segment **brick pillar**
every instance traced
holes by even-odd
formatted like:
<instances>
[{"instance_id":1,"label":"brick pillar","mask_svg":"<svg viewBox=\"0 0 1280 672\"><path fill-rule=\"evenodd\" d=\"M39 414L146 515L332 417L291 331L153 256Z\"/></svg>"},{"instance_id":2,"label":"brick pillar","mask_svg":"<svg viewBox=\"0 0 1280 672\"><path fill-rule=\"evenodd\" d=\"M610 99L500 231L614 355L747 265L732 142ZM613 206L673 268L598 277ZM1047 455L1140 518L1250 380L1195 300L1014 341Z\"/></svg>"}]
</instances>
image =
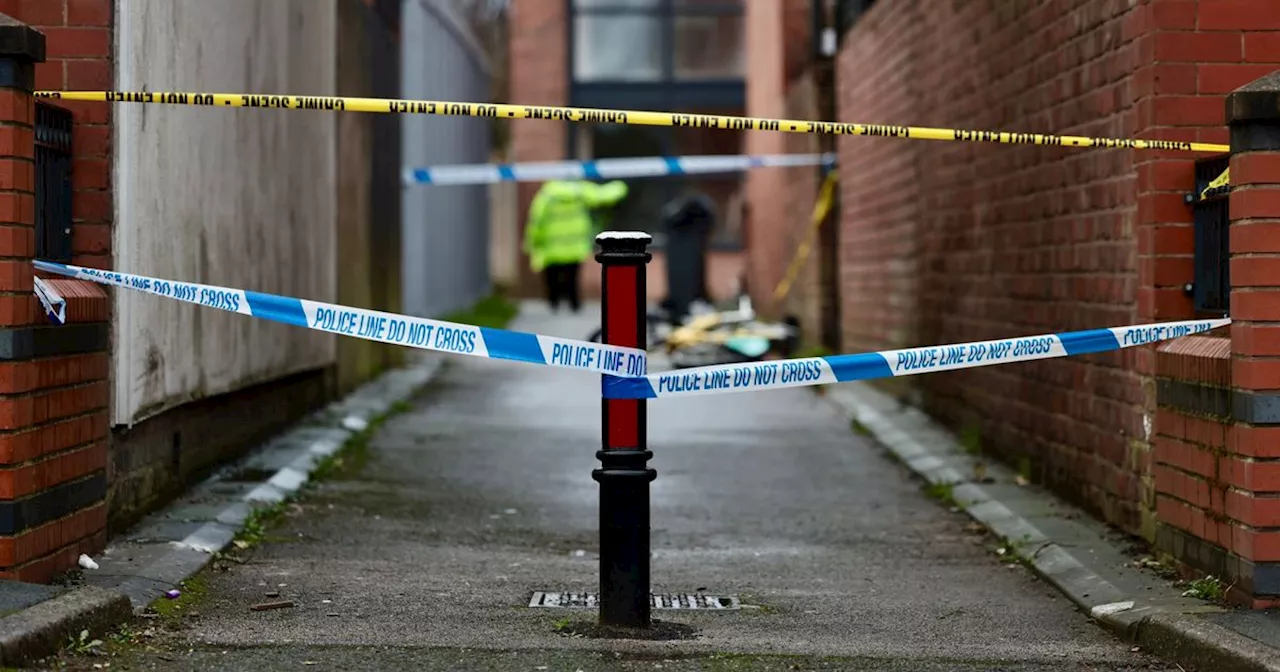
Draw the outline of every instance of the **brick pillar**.
<instances>
[{"instance_id":1,"label":"brick pillar","mask_svg":"<svg viewBox=\"0 0 1280 672\"><path fill-rule=\"evenodd\" d=\"M510 99L522 105L564 106L570 104L569 84L572 65L569 61L567 2L541 0L514 0L510 5L508 22L510 39L508 54ZM501 122L510 125L510 162L565 160L567 156L569 134L589 126L543 120L515 120ZM541 296L542 280L531 272L528 256L521 251L528 210L541 183L517 182L516 219L517 283L513 290L517 296ZM589 296L597 290L600 273L590 258L582 272L583 294Z\"/></svg>"},{"instance_id":2,"label":"brick pillar","mask_svg":"<svg viewBox=\"0 0 1280 672\"><path fill-rule=\"evenodd\" d=\"M1235 90L1228 98L1226 108L1231 137L1230 254L1232 328L1231 332L1232 424L1227 430L1227 447L1219 459L1219 473L1228 486L1224 508L1231 527L1232 576L1255 607L1280 606L1280 326L1280 260L1280 70Z\"/></svg>"},{"instance_id":3,"label":"brick pillar","mask_svg":"<svg viewBox=\"0 0 1280 672\"><path fill-rule=\"evenodd\" d=\"M67 300L68 325L50 326L31 290L36 231L34 104L34 65L45 60L45 35L5 15L0 15L0 258L0 391L0 577L41 583L76 565L77 554L98 552L105 544L106 507L108 335L106 294L98 287L78 281L57 280L51 283Z\"/></svg>"},{"instance_id":4,"label":"brick pillar","mask_svg":"<svg viewBox=\"0 0 1280 672\"><path fill-rule=\"evenodd\" d=\"M1221 574L1231 532L1224 519L1224 486L1217 474L1215 456L1224 447L1226 420L1221 413L1230 388L1230 346L1226 329L1125 352L1142 379L1143 441L1129 441L1128 470L1139 476L1141 535L1184 562L1194 562L1200 571ZM1201 32L1195 12L1180 11L1176 0L1157 0L1132 6L1123 23L1123 30L1137 37L1131 45L1140 59L1127 83L1135 104L1125 115L1136 124L1126 132L1142 138L1223 143L1228 141L1222 115L1222 97L1257 74L1242 76L1240 46L1218 32ZM1136 175L1136 220L1138 264L1137 319L1139 323L1196 318L1193 300L1182 288L1195 279L1193 208L1183 200L1195 185L1195 161L1209 155L1163 151L1130 151ZM1212 39L1204 51L1193 52L1177 46ZM1200 60L1224 62L1207 67Z\"/></svg>"}]
</instances>

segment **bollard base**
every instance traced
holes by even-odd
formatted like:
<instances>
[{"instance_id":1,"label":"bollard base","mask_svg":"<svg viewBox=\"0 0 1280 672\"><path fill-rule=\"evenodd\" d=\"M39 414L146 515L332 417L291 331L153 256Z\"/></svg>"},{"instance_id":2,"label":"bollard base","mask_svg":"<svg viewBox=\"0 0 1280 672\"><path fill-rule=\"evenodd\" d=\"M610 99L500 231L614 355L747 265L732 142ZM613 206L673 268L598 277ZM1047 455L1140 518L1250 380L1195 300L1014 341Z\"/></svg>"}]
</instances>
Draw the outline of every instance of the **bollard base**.
<instances>
[{"instance_id":1,"label":"bollard base","mask_svg":"<svg viewBox=\"0 0 1280 672\"><path fill-rule=\"evenodd\" d=\"M697 638L698 629L691 625L657 620L653 620L649 627L640 628L606 625L591 621L583 621L571 622L556 626L556 632L562 636L591 639L612 639L662 641L684 640Z\"/></svg>"},{"instance_id":2,"label":"bollard base","mask_svg":"<svg viewBox=\"0 0 1280 672\"><path fill-rule=\"evenodd\" d=\"M656 478L656 471L646 466L653 452L645 450L611 449L596 452L603 468L592 471L592 478L600 483L600 625L630 628L648 628L651 624L649 483Z\"/></svg>"}]
</instances>

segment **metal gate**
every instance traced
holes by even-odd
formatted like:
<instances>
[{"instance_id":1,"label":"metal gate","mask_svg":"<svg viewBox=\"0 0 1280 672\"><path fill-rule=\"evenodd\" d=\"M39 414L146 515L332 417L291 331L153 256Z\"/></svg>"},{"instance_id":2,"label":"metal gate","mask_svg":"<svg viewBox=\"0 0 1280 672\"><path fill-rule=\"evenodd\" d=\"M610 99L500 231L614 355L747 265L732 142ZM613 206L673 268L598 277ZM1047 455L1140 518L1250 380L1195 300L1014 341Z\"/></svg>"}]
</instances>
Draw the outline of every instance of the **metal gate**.
<instances>
[{"instance_id":1,"label":"metal gate","mask_svg":"<svg viewBox=\"0 0 1280 672\"><path fill-rule=\"evenodd\" d=\"M35 174L36 258L60 262L70 262L72 255L72 184L71 180L72 132L73 117L71 111L40 101L35 102Z\"/></svg>"},{"instance_id":2,"label":"metal gate","mask_svg":"<svg viewBox=\"0 0 1280 672\"><path fill-rule=\"evenodd\" d=\"M1229 184L1212 186L1216 180L1224 175L1229 166L1229 155L1196 161L1195 176L1196 191L1186 197L1194 212L1194 280L1187 289L1194 299L1194 307L1197 313L1218 316L1229 313L1230 293L1229 258L1229 231L1230 215L1228 206Z\"/></svg>"}]
</instances>

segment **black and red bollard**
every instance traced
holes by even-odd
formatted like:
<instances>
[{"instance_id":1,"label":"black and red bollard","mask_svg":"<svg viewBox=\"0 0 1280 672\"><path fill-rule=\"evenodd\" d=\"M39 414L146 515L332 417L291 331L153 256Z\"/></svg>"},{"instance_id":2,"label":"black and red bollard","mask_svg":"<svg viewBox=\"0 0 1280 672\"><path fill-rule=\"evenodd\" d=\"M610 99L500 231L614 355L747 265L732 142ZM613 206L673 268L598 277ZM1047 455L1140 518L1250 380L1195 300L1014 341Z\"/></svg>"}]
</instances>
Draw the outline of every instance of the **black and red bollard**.
<instances>
[{"instance_id":1,"label":"black and red bollard","mask_svg":"<svg viewBox=\"0 0 1280 672\"><path fill-rule=\"evenodd\" d=\"M600 485L600 620L603 625L643 628L651 626L649 485L657 473L646 465L652 454L647 448L646 400L641 399L602 399L602 449L596 454L602 466L591 474ZM647 329L646 265L652 257L646 250L653 239L646 233L613 231L599 234L596 239L601 251L595 256L602 266L602 343L645 350Z\"/></svg>"}]
</instances>

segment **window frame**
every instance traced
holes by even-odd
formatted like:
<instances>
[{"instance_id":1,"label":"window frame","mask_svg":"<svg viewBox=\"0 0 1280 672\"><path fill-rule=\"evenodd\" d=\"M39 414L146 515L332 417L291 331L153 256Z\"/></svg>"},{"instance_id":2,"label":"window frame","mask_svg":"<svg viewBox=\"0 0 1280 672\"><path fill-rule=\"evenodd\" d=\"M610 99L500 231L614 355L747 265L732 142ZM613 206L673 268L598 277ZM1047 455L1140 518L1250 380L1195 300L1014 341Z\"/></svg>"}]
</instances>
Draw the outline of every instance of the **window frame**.
<instances>
[{"instance_id":1,"label":"window frame","mask_svg":"<svg viewBox=\"0 0 1280 672\"><path fill-rule=\"evenodd\" d=\"M700 79L684 79L676 76L674 51L676 36L676 17L681 15L696 16L745 16L745 0L723 0L691 10L676 6L677 0L659 0L655 8L610 7L587 9L578 8L576 0L564 0L566 9L567 73L571 105L583 107L606 107L616 109L636 109L665 110L723 107L741 108L745 106L745 75ZM652 16L656 14L661 20L661 74L657 79L640 81L620 79L579 80L576 69L577 18L586 15Z\"/></svg>"},{"instance_id":2,"label":"window frame","mask_svg":"<svg viewBox=\"0 0 1280 672\"><path fill-rule=\"evenodd\" d=\"M585 10L578 8L575 0L565 0L567 65L566 72L570 105L576 107L667 111L710 109L746 109L745 75L724 78L686 79L676 78L674 70L675 20L676 15L715 16L736 14L745 17L747 0L721 0L691 11L677 7L678 0L658 0L657 8L642 8L610 7ZM582 14L605 15L655 14L662 18L662 75L658 80L641 81L620 79L578 80L576 70L577 18ZM745 233L729 242L712 235L707 243L711 251L740 251L745 249ZM663 155L672 155L674 151L675 131L669 127L655 127L661 140ZM578 158L579 145L573 122L566 122L566 156ZM652 249L661 250L665 246L657 236Z\"/></svg>"},{"instance_id":3,"label":"window frame","mask_svg":"<svg viewBox=\"0 0 1280 672\"><path fill-rule=\"evenodd\" d=\"M61 263L71 263L73 256L73 242L74 206L72 177L74 116L70 109L38 99L35 103L35 118L34 131L35 147L33 159L35 166L35 225L34 229L36 258Z\"/></svg>"},{"instance_id":4,"label":"window frame","mask_svg":"<svg viewBox=\"0 0 1280 672\"><path fill-rule=\"evenodd\" d=\"M1195 191L1186 195L1185 200L1192 210L1194 243L1192 280L1183 290L1191 296L1196 317L1218 318L1230 314L1230 224L1229 201L1230 185L1216 189L1202 197L1211 182L1230 167L1230 154L1221 154L1196 160L1194 165Z\"/></svg>"}]
</instances>

